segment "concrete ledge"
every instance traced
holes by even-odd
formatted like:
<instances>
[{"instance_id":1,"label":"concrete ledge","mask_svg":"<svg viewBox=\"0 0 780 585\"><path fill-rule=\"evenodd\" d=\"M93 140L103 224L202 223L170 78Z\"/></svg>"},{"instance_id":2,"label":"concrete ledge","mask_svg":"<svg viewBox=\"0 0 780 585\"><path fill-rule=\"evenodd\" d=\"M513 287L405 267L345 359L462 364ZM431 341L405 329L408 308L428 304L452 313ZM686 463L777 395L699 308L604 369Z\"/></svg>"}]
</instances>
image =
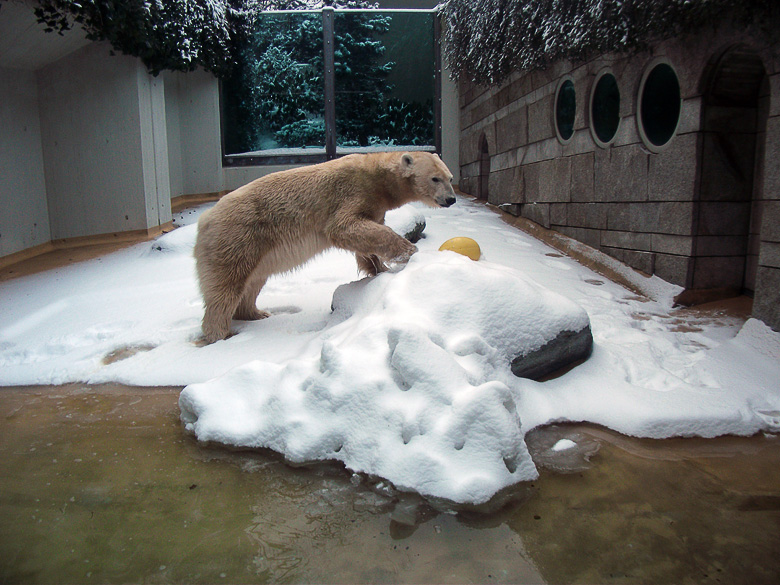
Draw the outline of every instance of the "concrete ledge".
<instances>
[{"instance_id":1,"label":"concrete ledge","mask_svg":"<svg viewBox=\"0 0 780 585\"><path fill-rule=\"evenodd\" d=\"M635 294L650 299L655 299L658 295L657 285L651 282L652 276L628 265L618 259L580 241L553 229L548 229L528 218L514 215L518 211L517 206L504 204L501 208L478 200L468 193L459 192L458 194L466 196L477 202L485 204L487 208L500 215L502 220L567 255L578 262ZM693 296L695 304L711 300L707 294ZM675 287L679 292L674 304L683 304L676 300L685 290L670 283L668 287ZM723 298L716 294L716 298Z\"/></svg>"},{"instance_id":2,"label":"concrete ledge","mask_svg":"<svg viewBox=\"0 0 780 585\"><path fill-rule=\"evenodd\" d=\"M641 286L641 281L650 277L626 265L594 248L554 230L548 229L531 220L521 216L515 216L489 203L484 203L488 208L500 215L505 222L525 232L539 240L571 257L580 263L636 294L649 298L653 297L649 290ZM613 267L619 264L621 269Z\"/></svg>"},{"instance_id":3,"label":"concrete ledge","mask_svg":"<svg viewBox=\"0 0 780 585\"><path fill-rule=\"evenodd\" d=\"M632 267L619 259L604 253L578 240L552 229L548 229L530 219L520 216L516 216L508 211L517 211L514 205L504 205L501 209L491 204L474 199L475 202L483 203L490 209L499 214L504 221L567 255L596 272L636 294L653 299L652 285L644 286L644 281L648 281L652 275ZM725 287L721 288L683 289L674 298L674 305L679 306L693 306L741 296L739 289ZM669 256L687 262L688 258ZM465 193L458 194L473 197ZM658 257L667 257L665 254Z\"/></svg>"},{"instance_id":4,"label":"concrete ledge","mask_svg":"<svg viewBox=\"0 0 780 585\"><path fill-rule=\"evenodd\" d=\"M59 250L119 243L136 243L152 239L163 233L174 229L171 221L162 225L143 230L132 230L121 232L99 234L69 238L57 239L0 257L0 269L55 251ZM175 213L187 208L204 203L216 201L229 192L227 191L182 195L171 199L171 211Z\"/></svg>"},{"instance_id":5,"label":"concrete ledge","mask_svg":"<svg viewBox=\"0 0 780 585\"><path fill-rule=\"evenodd\" d=\"M85 247L121 243L132 244L141 242L155 238L165 232L173 230L172 222L168 222L162 225L143 230L129 230L131 231L81 236L72 238L58 239L14 253L0 257L0 269L4 269L10 266L54 251Z\"/></svg>"},{"instance_id":6,"label":"concrete ledge","mask_svg":"<svg viewBox=\"0 0 780 585\"><path fill-rule=\"evenodd\" d=\"M225 190L223 191L198 194L190 194L178 196L171 199L171 209L172 213L176 213L185 209L193 206L216 201L229 192L230 191Z\"/></svg>"},{"instance_id":7,"label":"concrete ledge","mask_svg":"<svg viewBox=\"0 0 780 585\"><path fill-rule=\"evenodd\" d=\"M56 250L55 245L50 241L43 244L38 245L13 253L0 257L0 269Z\"/></svg>"},{"instance_id":8,"label":"concrete ledge","mask_svg":"<svg viewBox=\"0 0 780 585\"><path fill-rule=\"evenodd\" d=\"M732 288L725 287L721 288L699 289L687 289L675 298L675 304L683 306L694 306L736 297L740 296L741 290L737 288Z\"/></svg>"}]
</instances>

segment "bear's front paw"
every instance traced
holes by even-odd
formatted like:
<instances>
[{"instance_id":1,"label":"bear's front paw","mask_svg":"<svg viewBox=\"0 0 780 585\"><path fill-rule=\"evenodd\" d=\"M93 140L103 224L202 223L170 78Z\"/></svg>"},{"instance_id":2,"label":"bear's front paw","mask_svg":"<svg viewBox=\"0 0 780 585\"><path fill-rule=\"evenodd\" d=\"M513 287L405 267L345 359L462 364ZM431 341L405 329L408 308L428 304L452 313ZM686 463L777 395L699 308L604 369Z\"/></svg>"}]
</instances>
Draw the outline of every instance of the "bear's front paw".
<instances>
[{"instance_id":1,"label":"bear's front paw","mask_svg":"<svg viewBox=\"0 0 780 585\"><path fill-rule=\"evenodd\" d=\"M389 259L390 262L395 263L407 263L413 254L417 252L418 248L414 245L410 244L406 248L394 257Z\"/></svg>"},{"instance_id":2,"label":"bear's front paw","mask_svg":"<svg viewBox=\"0 0 780 585\"><path fill-rule=\"evenodd\" d=\"M226 339L231 335L229 329L223 331L222 329L216 330L208 328L203 328L203 335L199 338L195 340L194 344L198 347L202 347Z\"/></svg>"},{"instance_id":3,"label":"bear's front paw","mask_svg":"<svg viewBox=\"0 0 780 585\"><path fill-rule=\"evenodd\" d=\"M408 262L413 254L418 250L416 246L410 244L408 248L398 254L394 257L387 259L387 269L391 272L396 272L402 269Z\"/></svg>"}]
</instances>

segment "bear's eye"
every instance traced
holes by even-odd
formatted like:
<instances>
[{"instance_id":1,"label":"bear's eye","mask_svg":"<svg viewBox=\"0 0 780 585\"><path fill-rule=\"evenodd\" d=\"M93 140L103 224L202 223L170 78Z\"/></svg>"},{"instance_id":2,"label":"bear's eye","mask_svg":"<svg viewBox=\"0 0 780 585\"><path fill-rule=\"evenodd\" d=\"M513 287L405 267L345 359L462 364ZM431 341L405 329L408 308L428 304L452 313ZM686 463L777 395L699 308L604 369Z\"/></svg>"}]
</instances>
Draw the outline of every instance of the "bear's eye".
<instances>
[{"instance_id":1,"label":"bear's eye","mask_svg":"<svg viewBox=\"0 0 780 585\"><path fill-rule=\"evenodd\" d=\"M439 183L440 181L441 180L437 177L433 177L432 180L435 183Z\"/></svg>"}]
</instances>

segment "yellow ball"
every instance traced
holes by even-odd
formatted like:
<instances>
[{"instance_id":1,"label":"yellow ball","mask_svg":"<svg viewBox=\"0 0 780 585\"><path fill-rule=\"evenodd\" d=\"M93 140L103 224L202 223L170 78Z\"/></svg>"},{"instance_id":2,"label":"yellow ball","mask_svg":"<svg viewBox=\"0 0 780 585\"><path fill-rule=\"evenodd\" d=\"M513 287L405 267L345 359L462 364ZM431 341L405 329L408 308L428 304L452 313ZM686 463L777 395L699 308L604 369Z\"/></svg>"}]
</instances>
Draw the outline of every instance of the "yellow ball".
<instances>
[{"instance_id":1,"label":"yellow ball","mask_svg":"<svg viewBox=\"0 0 780 585\"><path fill-rule=\"evenodd\" d=\"M479 260L481 253L480 247L476 241L467 237L455 237L444 242L439 249L440 251L449 250L466 256L475 261Z\"/></svg>"}]
</instances>

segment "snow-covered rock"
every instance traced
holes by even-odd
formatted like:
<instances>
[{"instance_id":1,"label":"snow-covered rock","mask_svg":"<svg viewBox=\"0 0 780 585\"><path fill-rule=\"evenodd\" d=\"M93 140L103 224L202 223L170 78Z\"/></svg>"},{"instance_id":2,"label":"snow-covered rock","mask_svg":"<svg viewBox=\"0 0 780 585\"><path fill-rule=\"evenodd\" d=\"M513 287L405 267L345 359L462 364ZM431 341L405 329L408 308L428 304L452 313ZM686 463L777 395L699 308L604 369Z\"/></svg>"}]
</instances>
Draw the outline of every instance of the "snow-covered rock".
<instances>
[{"instance_id":1,"label":"snow-covered rock","mask_svg":"<svg viewBox=\"0 0 780 585\"><path fill-rule=\"evenodd\" d=\"M408 204L397 209L389 211L385 217L385 224L397 233L413 243L415 243L420 240L426 227L425 215L413 204Z\"/></svg>"},{"instance_id":2,"label":"snow-covered rock","mask_svg":"<svg viewBox=\"0 0 780 585\"><path fill-rule=\"evenodd\" d=\"M538 475L524 442L515 394L511 391L511 359L542 347L564 330L580 331L588 327L588 315L577 304L524 278L514 269L484 262L477 263L452 252L422 252L415 255L405 269L339 287L334 294L332 323L317 359L294 360L282 365L255 360L209 382L187 386L179 398L183 422L199 439L246 447L264 447L276 450L293 462L333 459L342 461L349 469L383 477L401 489L462 503L484 503L503 488Z\"/></svg>"}]
</instances>

